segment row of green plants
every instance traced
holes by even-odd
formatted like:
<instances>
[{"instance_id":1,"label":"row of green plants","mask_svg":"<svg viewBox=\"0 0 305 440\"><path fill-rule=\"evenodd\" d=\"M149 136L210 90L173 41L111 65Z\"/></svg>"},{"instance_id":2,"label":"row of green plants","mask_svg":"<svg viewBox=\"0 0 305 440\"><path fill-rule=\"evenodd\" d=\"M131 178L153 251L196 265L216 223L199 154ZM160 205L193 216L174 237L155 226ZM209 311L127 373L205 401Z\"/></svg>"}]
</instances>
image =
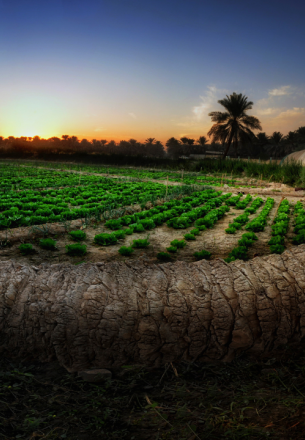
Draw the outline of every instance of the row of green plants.
<instances>
[{"instance_id":1,"label":"row of green plants","mask_svg":"<svg viewBox=\"0 0 305 440\"><path fill-rule=\"evenodd\" d=\"M206 190L193 199L189 197L182 200L174 200L169 202L165 202L163 205L154 207L152 209L131 215L125 216L110 223L107 221L105 225L111 226L113 229L124 225L128 228L115 230L111 233L105 233L97 234L94 238L95 243L101 245L106 246L116 244L119 239L123 239L127 235L131 235L137 232L142 232L153 229L165 222L170 220L171 218L175 219L180 208L183 210L192 208L191 205L187 206L187 203L198 203L200 204L209 199L218 200L212 207L223 202L220 200L223 196L217 198L218 193L213 190ZM192 222L200 215L208 211L197 211L195 215L192 210L193 215ZM140 219L143 215L144 219ZM130 222L136 221L136 223L132 223ZM225 194L224 198L228 196Z\"/></svg>"},{"instance_id":2,"label":"row of green plants","mask_svg":"<svg viewBox=\"0 0 305 440\"><path fill-rule=\"evenodd\" d=\"M124 212L125 207L139 203L143 209L147 202L155 203L166 196L166 188L163 184L142 182L141 183L115 182L110 179L105 179L102 183L86 187L66 188L55 191L51 190L20 192L11 192L0 197L0 229L5 229L23 226L38 225L49 223L68 221L81 218L94 217L99 221L102 215L104 219L109 218L114 215L114 211L119 209ZM167 198L179 197L180 194L188 194L194 191L193 187L182 186L177 187L172 187L168 189Z\"/></svg>"},{"instance_id":3,"label":"row of green plants","mask_svg":"<svg viewBox=\"0 0 305 440\"><path fill-rule=\"evenodd\" d=\"M66 253L71 256L84 256L87 252L87 246L83 244L78 243L86 238L86 234L82 231L71 231L69 234L72 239L78 242L74 244L66 245ZM43 249L53 251L57 249L57 241L50 238L44 238L39 240L39 246ZM32 243L23 243L19 245L19 249L22 255L28 255L35 252Z\"/></svg>"},{"instance_id":4,"label":"row of green plants","mask_svg":"<svg viewBox=\"0 0 305 440\"><path fill-rule=\"evenodd\" d=\"M229 223L229 227L225 230L226 233L231 234L235 234L236 230L237 230L241 229L244 224L248 223L249 219L249 214L251 214L255 213L258 208L264 203L263 199L259 197L258 197L252 202L250 207L246 208L247 205L243 204L242 206L245 206L245 212L239 216L234 219L232 223ZM248 200L248 204L250 202L252 198ZM239 203L243 203L239 201L236 205L236 207Z\"/></svg>"},{"instance_id":5,"label":"row of green plants","mask_svg":"<svg viewBox=\"0 0 305 440\"><path fill-rule=\"evenodd\" d=\"M229 263L236 260L246 260L248 257L248 249L258 238L255 234L254 232L247 232L243 234L241 238L238 242L238 246L234 248L233 249L229 254L227 258L223 259L228 263Z\"/></svg>"},{"instance_id":6,"label":"row of green plants","mask_svg":"<svg viewBox=\"0 0 305 440\"><path fill-rule=\"evenodd\" d=\"M287 234L289 223L289 212L290 208L289 201L285 199L280 204L275 218L272 227L271 225L272 231L272 237L268 243L270 245L270 249L271 253L281 254L285 249L284 243L286 232Z\"/></svg>"},{"instance_id":7,"label":"row of green plants","mask_svg":"<svg viewBox=\"0 0 305 440\"><path fill-rule=\"evenodd\" d=\"M296 235L293 239L293 243L297 245L304 244L305 242L305 211L303 205L300 201L298 201L295 206L294 211L295 216L294 225L294 232Z\"/></svg>"},{"instance_id":8,"label":"row of green plants","mask_svg":"<svg viewBox=\"0 0 305 440\"><path fill-rule=\"evenodd\" d=\"M260 232L264 230L267 223L267 221L269 214L275 203L273 198L268 197L265 203L265 205L259 215L256 217L245 226L245 229L249 231L256 232Z\"/></svg>"}]
</instances>

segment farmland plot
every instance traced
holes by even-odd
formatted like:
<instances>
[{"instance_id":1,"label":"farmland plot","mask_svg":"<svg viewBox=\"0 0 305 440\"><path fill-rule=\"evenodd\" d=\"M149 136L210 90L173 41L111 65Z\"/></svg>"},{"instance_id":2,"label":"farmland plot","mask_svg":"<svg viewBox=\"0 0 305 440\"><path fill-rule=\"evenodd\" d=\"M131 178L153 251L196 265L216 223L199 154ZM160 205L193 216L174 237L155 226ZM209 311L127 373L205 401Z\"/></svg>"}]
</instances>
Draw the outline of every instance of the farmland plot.
<instances>
[{"instance_id":1,"label":"farmland plot","mask_svg":"<svg viewBox=\"0 0 305 440\"><path fill-rule=\"evenodd\" d=\"M228 263L237 259L246 259L275 252L280 253L285 249L304 241L304 207L300 201L283 199L279 196L270 197L221 191L219 187L194 186L190 185L176 186L149 181L131 181L100 176L26 166L7 165L0 167L0 242L0 258L5 259L15 258L19 261L39 264L46 261L57 262L67 261L78 264L84 261L125 260L146 256L152 263L177 260L194 261L204 258L224 258ZM43 244L46 239L49 247Z\"/></svg>"}]
</instances>

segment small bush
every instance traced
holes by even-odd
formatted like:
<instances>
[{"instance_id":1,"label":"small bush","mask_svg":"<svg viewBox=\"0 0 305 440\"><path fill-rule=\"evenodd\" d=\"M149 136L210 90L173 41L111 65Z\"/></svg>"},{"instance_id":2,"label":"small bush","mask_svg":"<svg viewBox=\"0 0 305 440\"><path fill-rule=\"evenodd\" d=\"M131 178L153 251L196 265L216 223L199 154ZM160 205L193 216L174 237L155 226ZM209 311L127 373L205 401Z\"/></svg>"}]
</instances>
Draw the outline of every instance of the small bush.
<instances>
[{"instance_id":1,"label":"small bush","mask_svg":"<svg viewBox=\"0 0 305 440\"><path fill-rule=\"evenodd\" d=\"M132 227L129 228L124 230L125 234L128 235L132 235L134 231L134 228Z\"/></svg>"},{"instance_id":2,"label":"small bush","mask_svg":"<svg viewBox=\"0 0 305 440\"><path fill-rule=\"evenodd\" d=\"M189 234L185 234L184 237L186 240L196 240L196 238L193 234L187 233Z\"/></svg>"},{"instance_id":3,"label":"small bush","mask_svg":"<svg viewBox=\"0 0 305 440\"><path fill-rule=\"evenodd\" d=\"M197 228L192 230L189 232L193 235L195 235L195 236L200 234L200 230Z\"/></svg>"},{"instance_id":4,"label":"small bush","mask_svg":"<svg viewBox=\"0 0 305 440\"><path fill-rule=\"evenodd\" d=\"M112 234L104 233L103 233L96 235L94 238L94 242L97 244L105 246L117 243L118 240L117 237Z\"/></svg>"},{"instance_id":5,"label":"small bush","mask_svg":"<svg viewBox=\"0 0 305 440\"><path fill-rule=\"evenodd\" d=\"M87 249L86 245L77 243L77 244L66 245L66 250L68 255L73 256L82 256L87 253Z\"/></svg>"},{"instance_id":6,"label":"small bush","mask_svg":"<svg viewBox=\"0 0 305 440\"><path fill-rule=\"evenodd\" d=\"M134 228L134 232L141 232L145 231L145 229L143 225L144 224L138 223L137 223Z\"/></svg>"},{"instance_id":7,"label":"small bush","mask_svg":"<svg viewBox=\"0 0 305 440\"><path fill-rule=\"evenodd\" d=\"M196 227L198 228L197 229L200 231L205 231L207 229L205 225L200 225Z\"/></svg>"},{"instance_id":8,"label":"small bush","mask_svg":"<svg viewBox=\"0 0 305 440\"><path fill-rule=\"evenodd\" d=\"M41 239L39 244L43 249L50 250L55 250L56 248L56 241L50 238L45 238L47 239Z\"/></svg>"},{"instance_id":9,"label":"small bush","mask_svg":"<svg viewBox=\"0 0 305 440\"><path fill-rule=\"evenodd\" d=\"M105 223L105 225L106 227L112 229L112 230L116 230L120 229L121 225L121 220L113 219L109 220Z\"/></svg>"},{"instance_id":10,"label":"small bush","mask_svg":"<svg viewBox=\"0 0 305 440\"><path fill-rule=\"evenodd\" d=\"M133 242L132 247L135 248L145 248L149 246L150 242L149 243L148 239L140 239L136 240L133 240Z\"/></svg>"},{"instance_id":11,"label":"small bush","mask_svg":"<svg viewBox=\"0 0 305 440\"><path fill-rule=\"evenodd\" d=\"M84 231L78 230L76 231L71 231L69 234L74 241L81 241L85 239L86 239L86 233Z\"/></svg>"},{"instance_id":12,"label":"small bush","mask_svg":"<svg viewBox=\"0 0 305 440\"><path fill-rule=\"evenodd\" d=\"M180 240L180 241L176 239L174 240L170 243L171 245L172 246L177 247L179 249L185 247L187 243L183 240Z\"/></svg>"},{"instance_id":13,"label":"small bush","mask_svg":"<svg viewBox=\"0 0 305 440\"><path fill-rule=\"evenodd\" d=\"M22 243L24 244L20 244L19 249L21 251L22 255L27 255L33 252L34 252L34 250L32 244L26 243Z\"/></svg>"},{"instance_id":14,"label":"small bush","mask_svg":"<svg viewBox=\"0 0 305 440\"><path fill-rule=\"evenodd\" d=\"M285 250L285 246L284 246L280 244L274 244L276 245L271 245L270 248L271 253L281 254Z\"/></svg>"},{"instance_id":15,"label":"small bush","mask_svg":"<svg viewBox=\"0 0 305 440\"><path fill-rule=\"evenodd\" d=\"M297 236L293 238L293 244L299 245L305 243L305 230L301 230Z\"/></svg>"},{"instance_id":16,"label":"small bush","mask_svg":"<svg viewBox=\"0 0 305 440\"><path fill-rule=\"evenodd\" d=\"M229 228L225 229L225 232L229 234L235 234L236 230L236 228L231 226Z\"/></svg>"},{"instance_id":17,"label":"small bush","mask_svg":"<svg viewBox=\"0 0 305 440\"><path fill-rule=\"evenodd\" d=\"M114 235L118 240L121 239L125 238L125 230L118 230L112 233L112 235Z\"/></svg>"},{"instance_id":18,"label":"small bush","mask_svg":"<svg viewBox=\"0 0 305 440\"><path fill-rule=\"evenodd\" d=\"M130 247L124 246L122 246L119 250L118 252L122 255L125 256L130 256L134 250L130 245Z\"/></svg>"},{"instance_id":19,"label":"small bush","mask_svg":"<svg viewBox=\"0 0 305 440\"><path fill-rule=\"evenodd\" d=\"M171 260L171 255L169 253L165 252L161 252L157 254L157 258L162 261L167 261Z\"/></svg>"},{"instance_id":20,"label":"small bush","mask_svg":"<svg viewBox=\"0 0 305 440\"><path fill-rule=\"evenodd\" d=\"M235 257L231 256L233 257L228 257L223 260L228 263L232 262L236 260Z\"/></svg>"},{"instance_id":21,"label":"small bush","mask_svg":"<svg viewBox=\"0 0 305 440\"><path fill-rule=\"evenodd\" d=\"M196 252L193 254L196 259L199 260L205 259L209 259L211 255L211 252L204 250Z\"/></svg>"},{"instance_id":22,"label":"small bush","mask_svg":"<svg viewBox=\"0 0 305 440\"><path fill-rule=\"evenodd\" d=\"M278 236L274 236L269 240L268 244L271 245L276 245L278 244L283 245L284 243L284 238L285 240L284 236L276 235Z\"/></svg>"},{"instance_id":23,"label":"small bush","mask_svg":"<svg viewBox=\"0 0 305 440\"><path fill-rule=\"evenodd\" d=\"M173 246L171 246L167 248L167 251L171 253L176 253L177 251L177 247Z\"/></svg>"}]
</instances>

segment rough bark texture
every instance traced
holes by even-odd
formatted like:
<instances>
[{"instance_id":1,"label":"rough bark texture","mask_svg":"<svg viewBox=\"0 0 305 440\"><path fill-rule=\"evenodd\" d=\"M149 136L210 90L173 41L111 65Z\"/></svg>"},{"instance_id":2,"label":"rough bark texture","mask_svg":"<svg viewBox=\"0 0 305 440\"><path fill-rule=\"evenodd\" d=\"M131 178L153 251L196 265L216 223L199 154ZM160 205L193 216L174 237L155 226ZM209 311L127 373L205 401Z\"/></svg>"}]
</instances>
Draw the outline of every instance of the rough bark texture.
<instances>
[{"instance_id":1,"label":"rough bark texture","mask_svg":"<svg viewBox=\"0 0 305 440\"><path fill-rule=\"evenodd\" d=\"M83 264L79 266L63 265L42 265L37 268L20 265L12 261L0 262L0 351L6 356L34 358L44 361L56 359L71 372L89 368L113 368L132 363L158 366L167 362L183 360L190 361L231 360L235 355L245 352L257 354L268 353L282 345L291 342L301 342L305 334L305 244L290 251L252 260L248 262L237 261L228 265L223 260L203 261L189 264L182 262L152 265L142 260L120 263Z\"/></svg>"}]
</instances>

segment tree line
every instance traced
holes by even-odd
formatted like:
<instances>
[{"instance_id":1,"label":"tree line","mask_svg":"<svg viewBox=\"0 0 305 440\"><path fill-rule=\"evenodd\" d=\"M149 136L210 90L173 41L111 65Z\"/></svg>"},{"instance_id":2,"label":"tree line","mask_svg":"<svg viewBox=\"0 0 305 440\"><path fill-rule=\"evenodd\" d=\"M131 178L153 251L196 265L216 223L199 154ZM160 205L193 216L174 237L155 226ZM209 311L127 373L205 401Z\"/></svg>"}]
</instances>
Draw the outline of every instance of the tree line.
<instances>
[{"instance_id":1,"label":"tree line","mask_svg":"<svg viewBox=\"0 0 305 440\"><path fill-rule=\"evenodd\" d=\"M166 141L164 146L161 141L148 137L143 143L134 139L122 140L118 143L113 140L108 141L104 139L89 141L85 139L79 140L77 136L62 135L61 138L53 137L44 140L38 136L33 137L21 137L17 138L10 136L5 139L0 136L0 150L2 157L5 153L18 155L31 154L76 154L96 154L109 156L132 157L140 157L163 159L178 159L183 156L202 155L211 150L221 153L224 159L228 154L233 157L246 156L265 158L269 157L280 158L294 151L305 149L305 125L294 131L290 131L286 136L279 132L274 132L270 137L263 132L260 121L254 116L250 115L246 112L252 109L253 104L245 95L234 93L217 102L224 107L225 111L212 111L209 115L214 123L207 134L210 144L205 136L200 136L197 140L187 137L176 138L172 137ZM260 130L258 134L253 133Z\"/></svg>"}]
</instances>

